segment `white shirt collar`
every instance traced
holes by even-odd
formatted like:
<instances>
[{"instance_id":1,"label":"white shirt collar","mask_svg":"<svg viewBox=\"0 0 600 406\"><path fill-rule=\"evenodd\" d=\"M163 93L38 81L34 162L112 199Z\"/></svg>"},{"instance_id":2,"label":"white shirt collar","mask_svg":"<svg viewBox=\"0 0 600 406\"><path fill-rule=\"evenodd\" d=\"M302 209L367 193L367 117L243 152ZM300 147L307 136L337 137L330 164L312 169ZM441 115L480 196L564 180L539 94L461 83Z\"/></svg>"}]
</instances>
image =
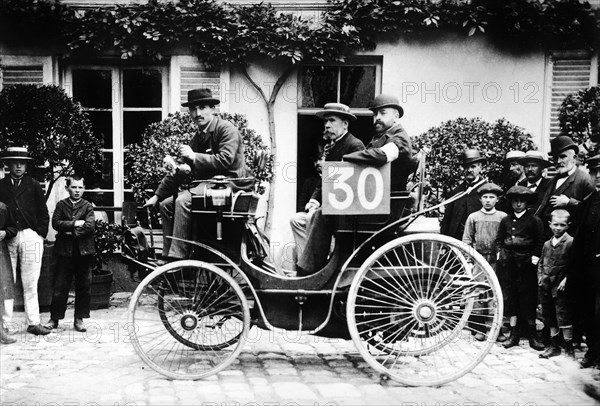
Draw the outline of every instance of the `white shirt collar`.
<instances>
[{"instance_id":1,"label":"white shirt collar","mask_svg":"<svg viewBox=\"0 0 600 406\"><path fill-rule=\"evenodd\" d=\"M514 212L515 217L520 218L528 211L526 210L523 211L519 213Z\"/></svg>"}]
</instances>

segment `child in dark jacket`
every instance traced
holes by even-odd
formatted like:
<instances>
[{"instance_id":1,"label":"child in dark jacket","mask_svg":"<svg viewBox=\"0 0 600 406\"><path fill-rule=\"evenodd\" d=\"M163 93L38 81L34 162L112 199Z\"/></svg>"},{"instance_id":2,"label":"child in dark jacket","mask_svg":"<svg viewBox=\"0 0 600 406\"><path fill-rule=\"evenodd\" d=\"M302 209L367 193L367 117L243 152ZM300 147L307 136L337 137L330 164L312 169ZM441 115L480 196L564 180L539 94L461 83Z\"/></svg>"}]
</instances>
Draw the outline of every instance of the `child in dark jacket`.
<instances>
[{"instance_id":1,"label":"child in dark jacket","mask_svg":"<svg viewBox=\"0 0 600 406\"><path fill-rule=\"evenodd\" d=\"M540 219L527 209L528 204L534 203L537 198L536 193L524 186L513 186L508 191L506 196L512 207L514 212L501 220L496 241L499 251L496 271L503 293L505 305L505 315L510 318L511 329L509 339L503 347L508 348L519 345L520 335L517 326L517 318L521 318L528 328L528 334L530 347L539 351L544 349L543 343L538 342L535 325L537 301L537 268L543 243L543 225Z\"/></svg>"},{"instance_id":2,"label":"child in dark jacket","mask_svg":"<svg viewBox=\"0 0 600 406\"><path fill-rule=\"evenodd\" d=\"M559 335L562 330L565 345L565 349L568 356L574 357L574 350L572 344L573 333L571 304L567 294L566 287L568 271L568 265L570 258L573 239L567 232L570 222L570 213L563 209L556 209L551 214L550 228L553 234L552 238L544 244L538 268L538 275L539 295L544 323L549 326L551 338L551 344L539 358L548 358L560 355L561 351L559 341Z\"/></svg>"},{"instance_id":3,"label":"child in dark jacket","mask_svg":"<svg viewBox=\"0 0 600 406\"><path fill-rule=\"evenodd\" d=\"M73 277L75 278L75 296L74 329L84 333L86 329L83 324L83 318L90 318L90 301L91 267L95 252L94 231L95 223L93 205L82 198L84 190L84 178L74 176L67 179L66 188L70 196L58 202L52 220L52 226L57 232L54 253L57 257L56 271L51 309L51 317L46 327L50 329L58 328L58 321L64 319L69 291Z\"/></svg>"}]
</instances>

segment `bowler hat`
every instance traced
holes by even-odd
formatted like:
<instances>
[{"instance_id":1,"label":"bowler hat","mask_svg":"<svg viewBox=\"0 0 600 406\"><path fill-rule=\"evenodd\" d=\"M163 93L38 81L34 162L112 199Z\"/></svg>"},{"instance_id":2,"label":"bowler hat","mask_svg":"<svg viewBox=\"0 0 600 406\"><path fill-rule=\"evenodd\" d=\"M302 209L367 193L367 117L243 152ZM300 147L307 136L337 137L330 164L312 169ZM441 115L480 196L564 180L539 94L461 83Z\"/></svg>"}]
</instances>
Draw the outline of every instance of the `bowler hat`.
<instances>
[{"instance_id":1,"label":"bowler hat","mask_svg":"<svg viewBox=\"0 0 600 406\"><path fill-rule=\"evenodd\" d=\"M488 182L481 186L477 191L477 193L481 196L484 194L488 193L492 193L499 197L503 194L503 191L501 187L494 183L490 182Z\"/></svg>"},{"instance_id":2,"label":"bowler hat","mask_svg":"<svg viewBox=\"0 0 600 406\"><path fill-rule=\"evenodd\" d=\"M536 193L528 187L522 186L513 186L507 191L506 195L507 199L511 200L517 197L523 198L526 202L531 204L536 202L538 197Z\"/></svg>"},{"instance_id":3,"label":"bowler hat","mask_svg":"<svg viewBox=\"0 0 600 406\"><path fill-rule=\"evenodd\" d=\"M598 169L600 168L600 154L598 154L588 159L587 162L586 161L589 170Z\"/></svg>"},{"instance_id":4,"label":"bowler hat","mask_svg":"<svg viewBox=\"0 0 600 406\"><path fill-rule=\"evenodd\" d=\"M524 156L517 160L523 165L525 165L532 162L537 164L544 168L551 166L551 164L548 160L544 158L544 154L539 151L531 150L526 152Z\"/></svg>"},{"instance_id":5,"label":"bowler hat","mask_svg":"<svg viewBox=\"0 0 600 406\"><path fill-rule=\"evenodd\" d=\"M578 151L579 153L579 148L573 141L571 137L567 136L556 136L551 142L551 147L550 156L556 156L562 152L569 149L573 149L577 155Z\"/></svg>"},{"instance_id":6,"label":"bowler hat","mask_svg":"<svg viewBox=\"0 0 600 406\"><path fill-rule=\"evenodd\" d=\"M201 88L188 91L188 101L182 104L182 106L187 107L194 105L202 104L209 105L215 105L220 103L220 100L212 96L212 91L207 88Z\"/></svg>"},{"instance_id":7,"label":"bowler hat","mask_svg":"<svg viewBox=\"0 0 600 406\"><path fill-rule=\"evenodd\" d=\"M346 105L341 103L327 103L322 110L317 112L316 116L322 119L329 115L335 115L343 119L350 121L354 121L358 118L350 112L350 108Z\"/></svg>"},{"instance_id":8,"label":"bowler hat","mask_svg":"<svg viewBox=\"0 0 600 406\"><path fill-rule=\"evenodd\" d=\"M374 98L369 109L375 112L376 110L387 107L391 107L396 109L399 113L399 117L403 116L404 112L403 108L400 106L398 97L393 95L385 94L380 94Z\"/></svg>"},{"instance_id":9,"label":"bowler hat","mask_svg":"<svg viewBox=\"0 0 600 406\"><path fill-rule=\"evenodd\" d=\"M7 150L0 155L0 160L31 160L34 158L29 157L28 151L26 147L8 147Z\"/></svg>"},{"instance_id":10,"label":"bowler hat","mask_svg":"<svg viewBox=\"0 0 600 406\"><path fill-rule=\"evenodd\" d=\"M461 160L462 160L461 165L467 165L478 162L484 162L486 161L485 157L483 157L477 149L468 149L463 152Z\"/></svg>"},{"instance_id":11,"label":"bowler hat","mask_svg":"<svg viewBox=\"0 0 600 406\"><path fill-rule=\"evenodd\" d=\"M514 150L510 151L506 154L505 159L506 162L514 161L518 161L518 159L523 157L526 154L522 151L518 150Z\"/></svg>"}]
</instances>

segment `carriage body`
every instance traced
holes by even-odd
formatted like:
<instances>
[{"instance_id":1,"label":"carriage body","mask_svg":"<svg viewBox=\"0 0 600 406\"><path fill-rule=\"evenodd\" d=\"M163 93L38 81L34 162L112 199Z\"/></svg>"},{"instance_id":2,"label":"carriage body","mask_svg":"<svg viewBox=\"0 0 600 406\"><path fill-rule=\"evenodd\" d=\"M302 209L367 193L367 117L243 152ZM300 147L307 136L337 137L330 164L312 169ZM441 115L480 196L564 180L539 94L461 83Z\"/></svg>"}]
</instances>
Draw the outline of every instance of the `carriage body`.
<instances>
[{"instance_id":1,"label":"carriage body","mask_svg":"<svg viewBox=\"0 0 600 406\"><path fill-rule=\"evenodd\" d=\"M142 282L132 297L129 316L136 327L131 339L137 352L152 368L169 377L179 379L198 379L217 373L232 363L242 349L251 326L271 330L276 328L344 339L352 339L365 360L380 373L407 385L439 385L460 377L476 366L490 350L499 331L502 309L502 299L494 272L480 255L457 240L436 234L408 232L407 227L422 213L407 209L416 205L410 192L395 193L389 199L390 212L383 215L354 215L341 217L333 251L324 267L312 275L301 277L287 276L270 258L268 241L256 225L255 215L259 196L253 193L239 192L230 196L229 200L211 200L209 188L206 195L193 197L192 206L194 217L193 260L176 261L156 268ZM478 343L472 338L475 332L484 331L486 339ZM157 346L156 340L166 340L170 344ZM173 346L179 347L176 356Z\"/></svg>"}]
</instances>

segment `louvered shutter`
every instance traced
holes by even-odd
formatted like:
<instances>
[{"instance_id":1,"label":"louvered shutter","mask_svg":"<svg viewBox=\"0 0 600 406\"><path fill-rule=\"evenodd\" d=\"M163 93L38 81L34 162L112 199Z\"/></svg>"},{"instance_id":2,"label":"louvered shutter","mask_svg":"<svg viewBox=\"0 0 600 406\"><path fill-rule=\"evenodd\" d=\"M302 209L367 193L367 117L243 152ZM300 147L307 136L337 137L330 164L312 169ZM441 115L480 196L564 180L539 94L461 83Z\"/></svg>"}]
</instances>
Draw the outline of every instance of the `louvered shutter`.
<instances>
[{"instance_id":1,"label":"louvered shutter","mask_svg":"<svg viewBox=\"0 0 600 406\"><path fill-rule=\"evenodd\" d=\"M549 132L550 139L552 139L560 134L559 114L560 106L567 95L574 93L580 90L591 86L592 66L591 54L584 52L579 53L567 54L551 54L552 69L550 121Z\"/></svg>"},{"instance_id":2,"label":"louvered shutter","mask_svg":"<svg viewBox=\"0 0 600 406\"><path fill-rule=\"evenodd\" d=\"M4 66L1 68L2 80L2 87L18 84L43 84L43 65L27 65L23 66Z\"/></svg>"},{"instance_id":3,"label":"louvered shutter","mask_svg":"<svg viewBox=\"0 0 600 406\"><path fill-rule=\"evenodd\" d=\"M211 71L202 65L196 65L194 66L180 66L180 103L183 103L187 101L187 95L188 91L197 88L209 88L215 97L219 98L220 90L220 71ZM183 107L182 110L186 110Z\"/></svg>"}]
</instances>

